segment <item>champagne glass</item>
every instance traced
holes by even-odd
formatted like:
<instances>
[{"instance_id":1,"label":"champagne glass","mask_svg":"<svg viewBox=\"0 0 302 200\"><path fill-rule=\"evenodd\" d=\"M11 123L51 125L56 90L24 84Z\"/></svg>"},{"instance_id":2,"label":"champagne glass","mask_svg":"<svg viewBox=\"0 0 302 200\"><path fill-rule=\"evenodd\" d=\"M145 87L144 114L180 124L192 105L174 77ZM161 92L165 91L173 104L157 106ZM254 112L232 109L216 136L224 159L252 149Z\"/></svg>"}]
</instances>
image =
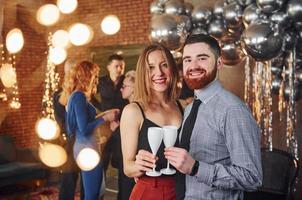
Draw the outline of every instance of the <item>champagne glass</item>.
<instances>
[{"instance_id":1,"label":"champagne glass","mask_svg":"<svg viewBox=\"0 0 302 200\"><path fill-rule=\"evenodd\" d=\"M178 132L178 128L175 126L164 126L163 129L164 132L163 139L165 147L170 147L174 146L175 143L177 138ZM176 170L170 168L170 164L168 160L167 163L167 168L161 169L161 173L167 175L171 175L176 173Z\"/></svg>"},{"instance_id":2,"label":"champagne glass","mask_svg":"<svg viewBox=\"0 0 302 200\"><path fill-rule=\"evenodd\" d=\"M156 155L159 148L162 142L163 136L163 129L158 127L149 127L148 130L148 141L151 148L152 154L155 155ZM160 172L155 170L155 166L152 171L150 171L146 172L146 175L154 177L160 176L161 174Z\"/></svg>"}]
</instances>

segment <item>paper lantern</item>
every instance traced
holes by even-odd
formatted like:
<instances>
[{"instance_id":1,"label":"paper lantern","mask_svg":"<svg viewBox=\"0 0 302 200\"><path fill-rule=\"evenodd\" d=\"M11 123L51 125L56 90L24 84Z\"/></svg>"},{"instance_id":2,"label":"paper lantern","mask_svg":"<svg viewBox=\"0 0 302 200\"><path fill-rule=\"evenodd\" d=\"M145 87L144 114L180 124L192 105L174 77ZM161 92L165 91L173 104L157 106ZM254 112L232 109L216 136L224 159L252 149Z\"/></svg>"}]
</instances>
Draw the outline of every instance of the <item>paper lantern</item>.
<instances>
[{"instance_id":1,"label":"paper lantern","mask_svg":"<svg viewBox=\"0 0 302 200\"><path fill-rule=\"evenodd\" d=\"M45 140L52 140L58 138L59 134L59 128L56 122L56 121L53 120L48 118L41 118L37 123L36 127L36 131L37 131L39 137Z\"/></svg>"},{"instance_id":2,"label":"paper lantern","mask_svg":"<svg viewBox=\"0 0 302 200\"><path fill-rule=\"evenodd\" d=\"M41 146L39 149L39 157L44 164L50 167L57 167L61 166L66 162L67 158L67 154L64 148L60 146L55 144L46 143L42 145Z\"/></svg>"},{"instance_id":3,"label":"paper lantern","mask_svg":"<svg viewBox=\"0 0 302 200\"><path fill-rule=\"evenodd\" d=\"M86 147L87 148L83 148L79 153L76 159L76 161L79 167L80 168L84 171L89 171L93 169L97 166L100 161L100 157L99 155L94 149Z\"/></svg>"},{"instance_id":4,"label":"paper lantern","mask_svg":"<svg viewBox=\"0 0 302 200\"><path fill-rule=\"evenodd\" d=\"M101 24L101 28L104 33L108 35L112 35L117 33L120 29L120 21L117 16L113 15L109 15L107 16L102 20Z\"/></svg>"},{"instance_id":5,"label":"paper lantern","mask_svg":"<svg viewBox=\"0 0 302 200\"><path fill-rule=\"evenodd\" d=\"M57 5L59 9L62 13L67 14L71 13L76 9L78 4L77 0L57 0Z\"/></svg>"},{"instance_id":6,"label":"paper lantern","mask_svg":"<svg viewBox=\"0 0 302 200\"><path fill-rule=\"evenodd\" d=\"M7 50L11 53L16 53L20 51L23 47L24 43L24 40L23 35L21 30L17 28L14 28L7 34L6 39L6 46Z\"/></svg>"},{"instance_id":7,"label":"paper lantern","mask_svg":"<svg viewBox=\"0 0 302 200\"><path fill-rule=\"evenodd\" d=\"M54 24L59 20L60 14L59 10L57 6L52 4L45 4L38 9L37 14L37 21L41 24L46 26L50 26Z\"/></svg>"},{"instance_id":8,"label":"paper lantern","mask_svg":"<svg viewBox=\"0 0 302 200\"><path fill-rule=\"evenodd\" d=\"M77 23L73 25L72 26L69 30L69 36L70 42L76 46L79 46L87 44L92 40L93 36L93 32L91 28L88 25L80 23Z\"/></svg>"},{"instance_id":9,"label":"paper lantern","mask_svg":"<svg viewBox=\"0 0 302 200\"><path fill-rule=\"evenodd\" d=\"M16 82L17 81L16 77L16 73L14 67L13 69L12 64L6 63L1 65L3 66L0 69L0 77L2 82L5 87L9 88L13 86Z\"/></svg>"}]
</instances>

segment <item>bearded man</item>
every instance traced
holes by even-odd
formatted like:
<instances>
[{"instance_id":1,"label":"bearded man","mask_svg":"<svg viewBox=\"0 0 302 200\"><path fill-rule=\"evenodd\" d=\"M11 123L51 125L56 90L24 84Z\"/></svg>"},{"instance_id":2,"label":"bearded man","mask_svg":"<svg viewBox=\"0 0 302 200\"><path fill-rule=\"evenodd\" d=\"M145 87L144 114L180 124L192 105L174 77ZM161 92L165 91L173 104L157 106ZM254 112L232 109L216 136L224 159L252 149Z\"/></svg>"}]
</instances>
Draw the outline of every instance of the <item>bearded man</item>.
<instances>
[{"instance_id":1,"label":"bearded man","mask_svg":"<svg viewBox=\"0 0 302 200\"><path fill-rule=\"evenodd\" d=\"M262 183L262 173L260 143L260 133L259 128L256 122L245 103L240 100L237 96L224 89L218 79L218 70L223 66L219 44L217 40L207 35L199 34L190 36L186 39L183 51L183 72L186 83L192 89L194 89L195 98L193 102L187 106L184 115L184 120L179 139L179 147L166 148L165 156L175 168L179 171L177 185L177 199L197 200L232 200L243 199L244 191L252 191L257 189Z\"/></svg>"}]
</instances>

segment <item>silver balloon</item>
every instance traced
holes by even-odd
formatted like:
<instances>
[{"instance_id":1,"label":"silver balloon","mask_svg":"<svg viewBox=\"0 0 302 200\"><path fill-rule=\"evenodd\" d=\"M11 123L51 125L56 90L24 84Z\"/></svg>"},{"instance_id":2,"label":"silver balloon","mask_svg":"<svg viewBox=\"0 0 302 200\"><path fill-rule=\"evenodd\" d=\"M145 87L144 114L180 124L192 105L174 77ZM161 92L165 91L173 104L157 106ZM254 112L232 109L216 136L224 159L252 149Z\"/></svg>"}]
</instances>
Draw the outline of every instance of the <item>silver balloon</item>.
<instances>
[{"instance_id":1,"label":"silver balloon","mask_svg":"<svg viewBox=\"0 0 302 200\"><path fill-rule=\"evenodd\" d=\"M164 8L165 6L165 13L169 14L180 15L185 13L185 8L183 3L179 0L169 0L169 1L165 3Z\"/></svg>"},{"instance_id":2,"label":"silver balloon","mask_svg":"<svg viewBox=\"0 0 302 200\"><path fill-rule=\"evenodd\" d=\"M297 38L296 34L291 31L285 31L284 35L283 36L283 51L289 51L293 49L295 42Z\"/></svg>"},{"instance_id":3,"label":"silver balloon","mask_svg":"<svg viewBox=\"0 0 302 200\"><path fill-rule=\"evenodd\" d=\"M282 72L282 68L274 66L271 66L271 72L274 76L279 77L280 77Z\"/></svg>"},{"instance_id":4,"label":"silver balloon","mask_svg":"<svg viewBox=\"0 0 302 200\"><path fill-rule=\"evenodd\" d=\"M272 91L274 94L278 94L279 92L279 91L282 81L278 76L277 76L276 75L272 81Z\"/></svg>"},{"instance_id":5,"label":"silver balloon","mask_svg":"<svg viewBox=\"0 0 302 200\"><path fill-rule=\"evenodd\" d=\"M156 1L152 3L151 2L150 9L150 13L153 14L161 14L165 11L164 10L163 6Z\"/></svg>"},{"instance_id":6,"label":"silver balloon","mask_svg":"<svg viewBox=\"0 0 302 200\"><path fill-rule=\"evenodd\" d=\"M299 85L298 84L297 82L295 85L294 83L294 100L297 101L300 99L301 95L300 89L301 89ZM284 94L284 98L287 100L289 100L290 92L291 91L289 85L289 83L287 82L285 82Z\"/></svg>"},{"instance_id":7,"label":"silver balloon","mask_svg":"<svg viewBox=\"0 0 302 200\"><path fill-rule=\"evenodd\" d=\"M192 35L199 34L208 34L207 30L205 28L201 27L197 27L193 28L193 29L191 33Z\"/></svg>"},{"instance_id":8,"label":"silver balloon","mask_svg":"<svg viewBox=\"0 0 302 200\"><path fill-rule=\"evenodd\" d=\"M158 2L161 6L162 5L169 1L170 0L158 0Z\"/></svg>"},{"instance_id":9,"label":"silver balloon","mask_svg":"<svg viewBox=\"0 0 302 200\"><path fill-rule=\"evenodd\" d=\"M236 2L236 0L225 0L226 5L227 4L230 4L234 2Z\"/></svg>"},{"instance_id":10,"label":"silver balloon","mask_svg":"<svg viewBox=\"0 0 302 200\"><path fill-rule=\"evenodd\" d=\"M243 11L241 6L235 2L229 4L224 7L224 10L223 15L226 22L228 28L238 27L241 26L242 22L242 17Z\"/></svg>"},{"instance_id":11,"label":"silver balloon","mask_svg":"<svg viewBox=\"0 0 302 200\"><path fill-rule=\"evenodd\" d=\"M271 59L277 56L281 50L283 41L282 36L279 32L272 24L267 21L262 20L254 23L250 25L247 29L246 28L241 36L241 44L243 47L246 53L251 56L258 61L266 61Z\"/></svg>"},{"instance_id":12,"label":"silver balloon","mask_svg":"<svg viewBox=\"0 0 302 200\"><path fill-rule=\"evenodd\" d=\"M165 46L171 50L174 50L180 48L182 40L181 36L177 30L178 26L178 22L175 16L166 14L162 15L160 15L152 18L151 25L151 38L152 42L158 42L164 44Z\"/></svg>"},{"instance_id":13,"label":"silver balloon","mask_svg":"<svg viewBox=\"0 0 302 200\"><path fill-rule=\"evenodd\" d=\"M212 13L211 10L202 6L197 6L199 7L195 7L192 12L192 19L193 23L197 26L205 26L210 23L212 17Z\"/></svg>"},{"instance_id":14,"label":"silver balloon","mask_svg":"<svg viewBox=\"0 0 302 200\"><path fill-rule=\"evenodd\" d=\"M220 42L221 50L221 56L224 64L232 66L237 64L241 62L244 57L244 55L241 48L240 43L238 40L231 35L227 35L223 37L222 37Z\"/></svg>"},{"instance_id":15,"label":"silver balloon","mask_svg":"<svg viewBox=\"0 0 302 200\"><path fill-rule=\"evenodd\" d=\"M236 0L238 4L244 7L248 6L255 2L255 0Z\"/></svg>"},{"instance_id":16,"label":"silver balloon","mask_svg":"<svg viewBox=\"0 0 302 200\"><path fill-rule=\"evenodd\" d=\"M225 23L223 19L218 19L211 21L211 23L209 25L208 29L208 33L212 36L218 39L222 37L227 31Z\"/></svg>"},{"instance_id":17,"label":"silver balloon","mask_svg":"<svg viewBox=\"0 0 302 200\"><path fill-rule=\"evenodd\" d=\"M300 22L296 22L295 21L294 26L297 31L302 31L302 21Z\"/></svg>"},{"instance_id":18,"label":"silver balloon","mask_svg":"<svg viewBox=\"0 0 302 200\"><path fill-rule=\"evenodd\" d=\"M291 25L291 20L289 16L286 12L285 12L280 11L275 13L270 16L270 20L278 25L280 29L284 29L283 30L287 28Z\"/></svg>"},{"instance_id":19,"label":"silver balloon","mask_svg":"<svg viewBox=\"0 0 302 200\"><path fill-rule=\"evenodd\" d=\"M191 3L187 2L185 2L184 5L185 13L187 16L191 16L193 9L193 5Z\"/></svg>"},{"instance_id":20,"label":"silver balloon","mask_svg":"<svg viewBox=\"0 0 302 200\"><path fill-rule=\"evenodd\" d=\"M187 32L188 33L191 31L192 27L192 25L191 18L185 15L180 15L179 18L180 19L179 24L182 26L184 26L184 28Z\"/></svg>"},{"instance_id":21,"label":"silver balloon","mask_svg":"<svg viewBox=\"0 0 302 200\"><path fill-rule=\"evenodd\" d=\"M252 4L250 5L244 9L243 14L243 23L246 28L252 23L259 19L265 19L266 17L266 15L255 5L257 4Z\"/></svg>"},{"instance_id":22,"label":"silver balloon","mask_svg":"<svg viewBox=\"0 0 302 200\"><path fill-rule=\"evenodd\" d=\"M264 13L269 14L279 11L286 2L288 0L256 0L257 5Z\"/></svg>"},{"instance_id":23,"label":"silver balloon","mask_svg":"<svg viewBox=\"0 0 302 200\"><path fill-rule=\"evenodd\" d=\"M302 82L302 69L300 68L296 70L295 73L296 79L301 86Z\"/></svg>"},{"instance_id":24,"label":"silver balloon","mask_svg":"<svg viewBox=\"0 0 302 200\"><path fill-rule=\"evenodd\" d=\"M280 74L282 71L282 67L284 66L285 62L285 55L286 57L285 53L283 53L273 58L271 62L272 68L274 67L278 68L278 72L280 69ZM273 73L273 70L272 71Z\"/></svg>"},{"instance_id":25,"label":"silver balloon","mask_svg":"<svg viewBox=\"0 0 302 200\"><path fill-rule=\"evenodd\" d=\"M293 21L298 22L298 21L301 22L302 18L302 4L301 0L289 0L289 1L287 5L287 12L289 16L290 16Z\"/></svg>"},{"instance_id":26,"label":"silver balloon","mask_svg":"<svg viewBox=\"0 0 302 200\"><path fill-rule=\"evenodd\" d=\"M216 1L215 5L214 3L213 13L216 18L222 18L223 14L224 6L226 5L224 1L225 0L220 0Z\"/></svg>"}]
</instances>

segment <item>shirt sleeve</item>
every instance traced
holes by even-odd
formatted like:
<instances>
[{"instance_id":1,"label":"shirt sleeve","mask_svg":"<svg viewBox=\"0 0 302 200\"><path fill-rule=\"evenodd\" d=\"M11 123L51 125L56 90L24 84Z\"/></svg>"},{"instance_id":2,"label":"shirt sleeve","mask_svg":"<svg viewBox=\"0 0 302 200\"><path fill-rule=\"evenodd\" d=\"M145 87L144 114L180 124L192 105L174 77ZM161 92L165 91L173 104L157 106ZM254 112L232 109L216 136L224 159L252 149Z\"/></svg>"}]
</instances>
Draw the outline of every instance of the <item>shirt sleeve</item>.
<instances>
[{"instance_id":1,"label":"shirt sleeve","mask_svg":"<svg viewBox=\"0 0 302 200\"><path fill-rule=\"evenodd\" d=\"M197 175L197 180L213 187L217 187L223 189L230 189L250 191L256 190L262 183L262 170L261 161L260 138L260 131L258 126L252 115L245 106L235 106L228 109L222 123L223 123L223 130L225 137L227 146L230 156L231 164L227 165L220 164L210 164L200 161L199 169Z\"/></svg>"},{"instance_id":2,"label":"shirt sleeve","mask_svg":"<svg viewBox=\"0 0 302 200\"><path fill-rule=\"evenodd\" d=\"M87 101L85 95L81 93L79 93L79 94L75 96L73 100L75 106L74 106L76 121L78 128L81 134L86 135L92 134L94 129L98 126L104 123L104 122L103 118L99 118L95 119L94 120L89 122L89 114L87 106Z\"/></svg>"}]
</instances>

